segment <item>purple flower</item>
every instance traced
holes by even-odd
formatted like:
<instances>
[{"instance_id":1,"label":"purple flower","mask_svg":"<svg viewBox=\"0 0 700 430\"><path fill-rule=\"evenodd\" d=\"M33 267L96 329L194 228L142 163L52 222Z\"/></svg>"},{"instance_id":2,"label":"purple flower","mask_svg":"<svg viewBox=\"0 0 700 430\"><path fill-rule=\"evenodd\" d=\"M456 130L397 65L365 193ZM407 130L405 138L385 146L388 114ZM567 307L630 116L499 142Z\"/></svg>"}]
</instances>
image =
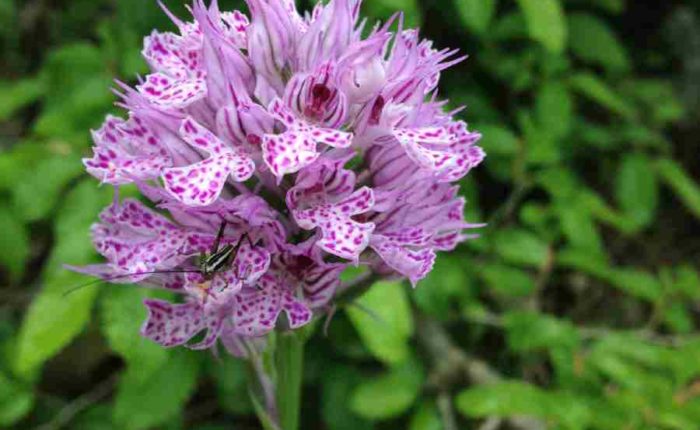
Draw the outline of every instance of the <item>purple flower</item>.
<instances>
[{"instance_id":1,"label":"purple flower","mask_svg":"<svg viewBox=\"0 0 700 430\"><path fill-rule=\"evenodd\" d=\"M152 71L133 88L121 83L121 106L128 112L126 120L110 117L94 134L94 156L83 161L89 173L113 187L135 183L149 205L133 199L116 200L105 209L91 231L95 246L107 262L79 270L117 282L129 282L168 289L182 297L176 304L160 300L146 300L149 315L141 334L166 347L210 348L219 340L234 354L243 354L241 340L262 336L278 327L294 329L309 323L314 312L330 306L340 286L340 274L350 265L363 265L384 276L407 278L414 286L431 271L438 251L449 251L471 236L464 232L477 226L463 221L464 198L459 197L456 183L483 161L485 154L476 144L481 136L443 110L446 101L437 100L440 72L463 59L452 50L437 50L414 30L404 30L401 17L375 27L364 40L359 0L332 0L302 17L291 0L247 0L251 17L239 11L220 12L215 1L208 6L197 0L192 5L193 22L183 21L167 12L178 28L178 33L153 33L145 39L143 53Z\"/></svg>"}]
</instances>

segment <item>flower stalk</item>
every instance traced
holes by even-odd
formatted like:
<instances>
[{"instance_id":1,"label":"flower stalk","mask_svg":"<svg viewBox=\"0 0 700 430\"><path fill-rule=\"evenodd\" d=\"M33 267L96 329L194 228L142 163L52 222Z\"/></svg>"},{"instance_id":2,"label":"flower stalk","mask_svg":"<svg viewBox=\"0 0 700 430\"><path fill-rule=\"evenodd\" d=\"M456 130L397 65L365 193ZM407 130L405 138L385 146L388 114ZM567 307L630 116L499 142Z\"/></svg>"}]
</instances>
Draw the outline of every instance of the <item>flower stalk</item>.
<instances>
[{"instance_id":1,"label":"flower stalk","mask_svg":"<svg viewBox=\"0 0 700 430\"><path fill-rule=\"evenodd\" d=\"M276 395L280 426L282 430L298 430L301 405L303 373L304 341L299 333L292 332L278 334L277 339L276 352L275 357L277 378Z\"/></svg>"}]
</instances>

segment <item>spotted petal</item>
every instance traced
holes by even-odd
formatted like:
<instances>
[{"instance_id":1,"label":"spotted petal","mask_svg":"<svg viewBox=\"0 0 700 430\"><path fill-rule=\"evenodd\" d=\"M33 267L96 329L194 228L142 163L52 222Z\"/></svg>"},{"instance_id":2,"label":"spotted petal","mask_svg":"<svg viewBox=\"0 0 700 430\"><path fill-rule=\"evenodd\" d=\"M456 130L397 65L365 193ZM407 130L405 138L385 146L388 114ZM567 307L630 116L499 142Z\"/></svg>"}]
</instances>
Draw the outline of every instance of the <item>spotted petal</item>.
<instances>
[{"instance_id":1,"label":"spotted petal","mask_svg":"<svg viewBox=\"0 0 700 430\"><path fill-rule=\"evenodd\" d=\"M221 18L227 28L225 28L226 33L236 46L240 49L247 49L248 43L248 38L247 33L250 22L247 16L236 9L234 12L221 12Z\"/></svg>"},{"instance_id":2,"label":"spotted petal","mask_svg":"<svg viewBox=\"0 0 700 430\"><path fill-rule=\"evenodd\" d=\"M168 263L177 263L186 258L182 251L187 242L188 234L165 218L148 209L136 200L127 199L120 205L113 205L104 210L100 215L101 222L92 227L93 240L98 251L109 260L109 262L124 273L139 273L152 270Z\"/></svg>"},{"instance_id":3,"label":"spotted petal","mask_svg":"<svg viewBox=\"0 0 700 430\"><path fill-rule=\"evenodd\" d=\"M254 172L255 166L252 160L240 150L228 147L210 131L197 123L191 118L186 118L181 127L180 132L184 140L192 146L210 154L212 156L200 162L189 166L166 169L163 176L165 187L176 199L189 206L207 206L213 203L219 196L229 176L239 182L249 179Z\"/></svg>"},{"instance_id":4,"label":"spotted petal","mask_svg":"<svg viewBox=\"0 0 700 430\"><path fill-rule=\"evenodd\" d=\"M265 161L268 166L274 175L281 180L284 175L297 172L315 161L320 155L316 150L316 144L308 134L297 131L289 131L280 135L265 135L263 141L262 147Z\"/></svg>"},{"instance_id":5,"label":"spotted petal","mask_svg":"<svg viewBox=\"0 0 700 430\"><path fill-rule=\"evenodd\" d=\"M148 338L165 347L172 347L185 344L188 341L205 327L206 323L202 317L202 307L198 304L194 303L180 304L172 304L168 302L159 300L147 300L144 302L148 311L148 316L141 329L141 333L144 337Z\"/></svg>"},{"instance_id":6,"label":"spotted petal","mask_svg":"<svg viewBox=\"0 0 700 430\"><path fill-rule=\"evenodd\" d=\"M336 129L313 127L311 131L312 138L318 143L320 143L337 148L346 148L351 145L353 136L352 133L343 132Z\"/></svg>"},{"instance_id":7,"label":"spotted petal","mask_svg":"<svg viewBox=\"0 0 700 430\"><path fill-rule=\"evenodd\" d=\"M320 205L310 209L294 211L294 217L301 228L308 229L319 227L322 232L322 238L317 242L318 246L331 254L357 262L360 254L369 244L371 234L376 226L372 223L362 223L352 220L352 216L369 211L374 206L374 193L369 187L363 187L348 197L335 204L328 204Z\"/></svg>"},{"instance_id":8,"label":"spotted petal","mask_svg":"<svg viewBox=\"0 0 700 430\"><path fill-rule=\"evenodd\" d=\"M428 237L415 229L411 229L404 233L383 235L375 234L372 238L371 246L384 261L387 265L409 279L414 286L431 271L436 257L435 252L430 248L425 247L417 250L415 247L427 244Z\"/></svg>"},{"instance_id":9,"label":"spotted petal","mask_svg":"<svg viewBox=\"0 0 700 430\"><path fill-rule=\"evenodd\" d=\"M472 133L468 131L465 122L456 122L443 127L428 127L416 129L398 129L394 131L394 135L411 159L422 168L431 171L444 182L451 182L460 179L483 160L485 155L482 149L473 144L480 139L479 133Z\"/></svg>"},{"instance_id":10,"label":"spotted petal","mask_svg":"<svg viewBox=\"0 0 700 430\"><path fill-rule=\"evenodd\" d=\"M137 86L138 91L148 100L155 105L166 108L184 108L205 97L207 92L206 84L206 80L202 78L188 78L180 79L171 77L161 73L155 73L147 76L145 82Z\"/></svg>"},{"instance_id":11,"label":"spotted petal","mask_svg":"<svg viewBox=\"0 0 700 430\"><path fill-rule=\"evenodd\" d=\"M272 116L286 126L287 130L279 135L264 135L262 148L264 160L275 176L281 179L286 174L295 173L314 162L320 155L317 150L317 144L319 143L338 148L348 148L352 142L352 134L333 129L322 128L311 125L300 119L296 118L294 113L284 105L281 99L277 98L270 104L269 111Z\"/></svg>"},{"instance_id":12,"label":"spotted petal","mask_svg":"<svg viewBox=\"0 0 700 430\"><path fill-rule=\"evenodd\" d=\"M267 273L258 281L258 288L249 288L245 289L235 297L236 305L233 318L236 332L248 336L261 336L274 329L278 316L283 310L286 314L291 328L298 328L311 321L312 313L304 303L295 298L289 286L282 283L277 276Z\"/></svg>"},{"instance_id":13,"label":"spotted petal","mask_svg":"<svg viewBox=\"0 0 700 430\"><path fill-rule=\"evenodd\" d=\"M143 53L144 57L154 71L163 73L177 79L184 79L195 76L202 68L202 58L201 47L192 44L192 36L180 36L169 32L161 33L154 31L151 35L145 38Z\"/></svg>"},{"instance_id":14,"label":"spotted petal","mask_svg":"<svg viewBox=\"0 0 700 430\"><path fill-rule=\"evenodd\" d=\"M250 285L254 284L269 268L271 259L269 252L263 248L252 246L247 243L243 243L240 247L237 254L234 265L237 273L238 279L242 280L245 284Z\"/></svg>"},{"instance_id":15,"label":"spotted petal","mask_svg":"<svg viewBox=\"0 0 700 430\"><path fill-rule=\"evenodd\" d=\"M163 169L170 166L172 162L167 152L162 146L160 141L152 131L143 125L142 121L137 116L132 116L126 121L109 115L102 127L93 133L93 139L96 145L93 149L94 157L82 160L88 172L102 181L114 185L121 185L134 182L136 180L147 180L159 176Z\"/></svg>"}]
</instances>

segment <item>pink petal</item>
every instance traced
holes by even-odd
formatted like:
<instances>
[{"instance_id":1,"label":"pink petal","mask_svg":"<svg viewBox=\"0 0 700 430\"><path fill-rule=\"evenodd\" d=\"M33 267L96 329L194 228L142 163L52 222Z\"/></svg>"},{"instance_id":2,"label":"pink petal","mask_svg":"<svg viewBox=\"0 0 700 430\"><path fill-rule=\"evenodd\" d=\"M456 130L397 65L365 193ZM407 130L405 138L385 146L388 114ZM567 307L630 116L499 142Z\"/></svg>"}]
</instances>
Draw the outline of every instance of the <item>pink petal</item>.
<instances>
[{"instance_id":1,"label":"pink petal","mask_svg":"<svg viewBox=\"0 0 700 430\"><path fill-rule=\"evenodd\" d=\"M136 86L140 93L148 100L155 105L167 108L184 108L199 100L203 99L207 93L206 80L201 78L188 78L182 79L172 78L160 73L156 73L148 76L143 84Z\"/></svg>"},{"instance_id":2,"label":"pink petal","mask_svg":"<svg viewBox=\"0 0 700 430\"><path fill-rule=\"evenodd\" d=\"M253 161L241 151L227 146L211 132L197 123L191 118L186 118L181 127L180 132L184 140L190 145L211 155L211 157L192 165L181 167L166 169L163 178L166 188L170 194L181 202L189 206L207 206L212 204L219 196L229 176L238 182L245 181L253 175L255 168Z\"/></svg>"},{"instance_id":3,"label":"pink petal","mask_svg":"<svg viewBox=\"0 0 700 430\"><path fill-rule=\"evenodd\" d=\"M193 303L175 305L161 300L146 300L144 303L148 310L148 316L141 329L141 334L146 337L165 347L171 347L184 344L205 327L205 322L201 315L201 306Z\"/></svg>"}]
</instances>

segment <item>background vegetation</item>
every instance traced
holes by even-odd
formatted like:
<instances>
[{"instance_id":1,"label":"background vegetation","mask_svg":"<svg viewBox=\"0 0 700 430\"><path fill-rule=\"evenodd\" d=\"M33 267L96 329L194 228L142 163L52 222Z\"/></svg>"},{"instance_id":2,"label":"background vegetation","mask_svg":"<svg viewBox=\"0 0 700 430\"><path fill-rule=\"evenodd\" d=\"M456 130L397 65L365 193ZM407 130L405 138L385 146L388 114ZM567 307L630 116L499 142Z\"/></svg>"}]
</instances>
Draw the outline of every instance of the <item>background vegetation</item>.
<instances>
[{"instance_id":1,"label":"background vegetation","mask_svg":"<svg viewBox=\"0 0 700 430\"><path fill-rule=\"evenodd\" d=\"M415 292L401 284L382 284L333 319L326 336L318 329L307 347L303 419L305 429L351 430L558 429L697 429L700 422L700 286L700 202L698 142L700 97L700 6L681 1L622 0L366 0L365 13L379 19L400 8L440 47L458 47L471 56L467 62L444 74L443 94L455 105L467 104L464 118L483 133L488 162L464 182L471 220L487 222L480 238L439 259L436 270ZM152 0L0 0L0 373L0 429L257 429L244 382L245 368L234 359L178 350L166 351L138 337L144 291L116 286L87 288L67 297L61 293L84 279L61 268L63 263L82 264L96 261L87 230L112 193L84 175L79 159L90 150L89 128L97 128L116 100L109 90L114 77L130 81L147 70L139 55L141 39L154 28L173 28ZM183 17L186 13L181 1L165 2ZM240 7L240 1L219 0L224 8Z\"/></svg>"}]
</instances>

